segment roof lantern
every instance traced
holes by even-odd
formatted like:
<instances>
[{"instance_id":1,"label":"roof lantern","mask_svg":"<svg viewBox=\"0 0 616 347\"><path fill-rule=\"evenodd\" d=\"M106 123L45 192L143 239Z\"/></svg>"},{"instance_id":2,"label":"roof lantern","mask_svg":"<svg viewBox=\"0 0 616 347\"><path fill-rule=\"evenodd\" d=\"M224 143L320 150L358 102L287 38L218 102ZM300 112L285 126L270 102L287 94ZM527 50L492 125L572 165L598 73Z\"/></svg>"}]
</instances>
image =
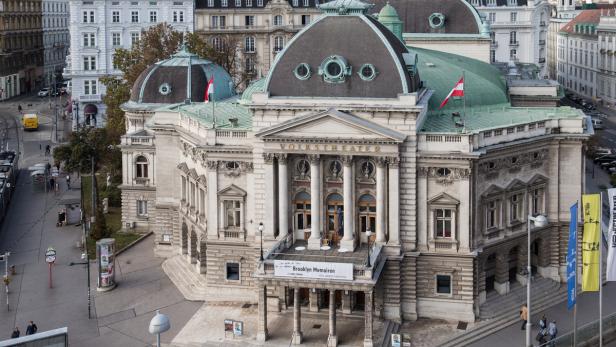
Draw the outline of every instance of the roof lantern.
<instances>
[{"instance_id":1,"label":"roof lantern","mask_svg":"<svg viewBox=\"0 0 616 347\"><path fill-rule=\"evenodd\" d=\"M331 14L345 15L352 14L364 14L375 5L367 3L360 0L333 0L319 5L319 9L326 13Z\"/></svg>"},{"instance_id":2,"label":"roof lantern","mask_svg":"<svg viewBox=\"0 0 616 347\"><path fill-rule=\"evenodd\" d=\"M402 41L403 39L402 32L403 34L403 22L399 18L398 14L394 7L387 2L386 4L377 15L378 21L381 23L391 31Z\"/></svg>"}]
</instances>

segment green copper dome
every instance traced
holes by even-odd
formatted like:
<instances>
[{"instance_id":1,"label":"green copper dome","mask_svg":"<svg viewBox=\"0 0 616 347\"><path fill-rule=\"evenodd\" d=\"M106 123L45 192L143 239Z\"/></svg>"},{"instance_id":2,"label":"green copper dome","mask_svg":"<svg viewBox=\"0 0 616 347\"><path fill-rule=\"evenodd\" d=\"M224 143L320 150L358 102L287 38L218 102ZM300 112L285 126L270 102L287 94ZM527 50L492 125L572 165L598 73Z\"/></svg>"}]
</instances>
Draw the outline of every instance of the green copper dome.
<instances>
[{"instance_id":1,"label":"green copper dome","mask_svg":"<svg viewBox=\"0 0 616 347\"><path fill-rule=\"evenodd\" d=\"M402 34L403 28L403 22L400 20L396 9L387 2L386 4L377 15L378 21L386 27L392 32L393 32L398 39L403 40Z\"/></svg>"},{"instance_id":2,"label":"green copper dome","mask_svg":"<svg viewBox=\"0 0 616 347\"><path fill-rule=\"evenodd\" d=\"M378 15L379 20L381 21L387 19L394 19L399 20L399 17L397 12L394 7L389 4L389 2L386 3L386 4L381 10Z\"/></svg>"}]
</instances>

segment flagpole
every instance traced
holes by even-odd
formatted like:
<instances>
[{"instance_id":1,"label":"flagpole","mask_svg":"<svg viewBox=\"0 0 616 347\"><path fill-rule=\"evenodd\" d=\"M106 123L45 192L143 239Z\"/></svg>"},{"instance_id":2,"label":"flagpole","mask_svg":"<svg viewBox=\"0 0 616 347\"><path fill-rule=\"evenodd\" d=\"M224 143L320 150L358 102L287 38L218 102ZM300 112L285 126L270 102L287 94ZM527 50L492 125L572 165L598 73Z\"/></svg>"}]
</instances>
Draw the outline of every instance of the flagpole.
<instances>
[{"instance_id":1,"label":"flagpole","mask_svg":"<svg viewBox=\"0 0 616 347\"><path fill-rule=\"evenodd\" d=\"M603 334L602 316L603 318L602 295L602 283L603 267L602 263L603 245L602 220L603 210L602 203L603 195L601 191L600 196L600 211L598 224L599 232L599 276L599 347L603 347L603 342L602 340Z\"/></svg>"},{"instance_id":2,"label":"flagpole","mask_svg":"<svg viewBox=\"0 0 616 347\"><path fill-rule=\"evenodd\" d=\"M465 129L466 110L466 91L465 89L463 96L463 117L462 122ZM465 70L463 70L463 77L462 75L463 81L463 88L466 89L466 85Z\"/></svg>"},{"instance_id":3,"label":"flagpole","mask_svg":"<svg viewBox=\"0 0 616 347\"><path fill-rule=\"evenodd\" d=\"M576 232L575 237L576 235L575 242L575 296L576 296L574 305L573 310L573 347L577 347L577 307L578 285L578 271L577 273L578 263L578 244L577 221L577 215L576 218ZM579 213L579 200L577 200L576 203L577 209L575 214Z\"/></svg>"}]
</instances>

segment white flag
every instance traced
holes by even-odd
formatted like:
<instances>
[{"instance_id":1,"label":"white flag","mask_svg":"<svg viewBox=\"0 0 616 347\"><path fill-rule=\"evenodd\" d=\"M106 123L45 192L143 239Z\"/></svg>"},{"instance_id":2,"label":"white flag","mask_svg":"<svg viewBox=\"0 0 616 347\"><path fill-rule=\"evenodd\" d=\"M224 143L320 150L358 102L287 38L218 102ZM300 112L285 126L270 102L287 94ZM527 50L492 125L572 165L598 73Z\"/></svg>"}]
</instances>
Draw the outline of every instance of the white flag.
<instances>
[{"instance_id":1,"label":"white flag","mask_svg":"<svg viewBox=\"0 0 616 347\"><path fill-rule=\"evenodd\" d=\"M607 192L609 198L610 218L610 222L608 232L608 253L607 257L606 278L607 281L616 281L616 215L616 203L615 198L616 192L616 188L610 188Z\"/></svg>"}]
</instances>

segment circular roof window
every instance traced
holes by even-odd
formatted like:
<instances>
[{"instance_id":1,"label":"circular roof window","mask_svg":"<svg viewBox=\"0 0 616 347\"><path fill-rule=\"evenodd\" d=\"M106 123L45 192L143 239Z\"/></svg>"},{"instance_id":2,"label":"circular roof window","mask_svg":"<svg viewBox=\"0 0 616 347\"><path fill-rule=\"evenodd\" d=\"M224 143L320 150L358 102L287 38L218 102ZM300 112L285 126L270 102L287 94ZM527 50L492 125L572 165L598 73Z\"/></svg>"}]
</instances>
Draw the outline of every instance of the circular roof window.
<instances>
[{"instance_id":1,"label":"circular roof window","mask_svg":"<svg viewBox=\"0 0 616 347\"><path fill-rule=\"evenodd\" d=\"M165 82L159 86L159 93L162 95L167 95L171 93L171 86L167 83Z\"/></svg>"},{"instance_id":2,"label":"circular roof window","mask_svg":"<svg viewBox=\"0 0 616 347\"><path fill-rule=\"evenodd\" d=\"M358 73L361 79L365 81L369 81L373 80L376 76L377 72L375 68L372 64L365 64L360 67L360 68Z\"/></svg>"},{"instance_id":3,"label":"circular roof window","mask_svg":"<svg viewBox=\"0 0 616 347\"><path fill-rule=\"evenodd\" d=\"M445 16L441 13L433 13L428 17L430 27L435 29L439 29L445 26Z\"/></svg>"},{"instance_id":4,"label":"circular roof window","mask_svg":"<svg viewBox=\"0 0 616 347\"><path fill-rule=\"evenodd\" d=\"M346 59L337 55L333 55L326 58L321 64L319 68L319 75L322 75L325 81L331 83L344 83L346 76L351 76L351 66L348 65Z\"/></svg>"},{"instance_id":5,"label":"circular roof window","mask_svg":"<svg viewBox=\"0 0 616 347\"><path fill-rule=\"evenodd\" d=\"M311 70L309 65L306 63L300 63L294 70L295 77L301 80L305 80L311 77Z\"/></svg>"}]
</instances>

